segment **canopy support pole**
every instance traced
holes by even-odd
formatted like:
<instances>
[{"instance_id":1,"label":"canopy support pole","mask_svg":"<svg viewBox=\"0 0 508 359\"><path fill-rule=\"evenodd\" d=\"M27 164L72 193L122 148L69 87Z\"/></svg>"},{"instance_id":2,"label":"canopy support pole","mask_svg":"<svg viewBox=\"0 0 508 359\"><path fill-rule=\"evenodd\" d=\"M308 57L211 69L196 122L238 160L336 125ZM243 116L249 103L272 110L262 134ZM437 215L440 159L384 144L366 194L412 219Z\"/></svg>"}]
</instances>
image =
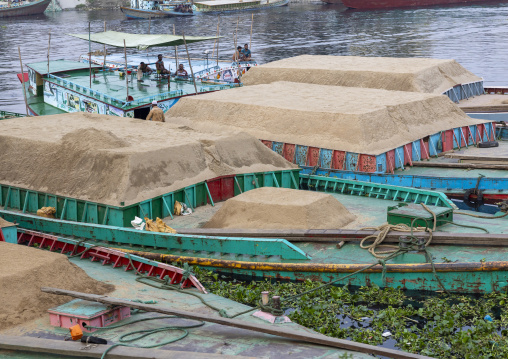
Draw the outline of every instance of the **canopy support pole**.
<instances>
[{"instance_id":1,"label":"canopy support pole","mask_svg":"<svg viewBox=\"0 0 508 359\"><path fill-rule=\"evenodd\" d=\"M127 95L126 97L126 101L130 101L128 100L129 96L129 89L128 80L127 67L127 63L126 46L126 42L124 38L124 51L125 65L125 69L126 87L126 91Z\"/></svg>"},{"instance_id":2,"label":"canopy support pole","mask_svg":"<svg viewBox=\"0 0 508 359\"><path fill-rule=\"evenodd\" d=\"M218 15L217 35L217 60L216 64L218 67L219 59L219 54L220 36L220 15Z\"/></svg>"},{"instance_id":3,"label":"canopy support pole","mask_svg":"<svg viewBox=\"0 0 508 359\"><path fill-rule=\"evenodd\" d=\"M50 54L50 48L51 34L51 30L49 30L48 48L47 57L47 72L49 76L50 70L50 66L49 62Z\"/></svg>"},{"instance_id":4,"label":"canopy support pole","mask_svg":"<svg viewBox=\"0 0 508 359\"><path fill-rule=\"evenodd\" d=\"M249 44L249 48L252 52L252 40L253 28L253 24L254 14L252 14L251 23L250 40Z\"/></svg>"},{"instance_id":5,"label":"canopy support pole","mask_svg":"<svg viewBox=\"0 0 508 359\"><path fill-rule=\"evenodd\" d=\"M190 56L189 54L187 45L184 32L182 32L182 35L184 43L185 46L188 59L189 65L194 86L196 95L198 94L195 77L194 76L192 68Z\"/></svg>"},{"instance_id":6,"label":"canopy support pole","mask_svg":"<svg viewBox=\"0 0 508 359\"><path fill-rule=\"evenodd\" d=\"M103 67L103 71L106 67L106 57L107 53L106 50L106 46L104 43L104 56ZM106 21L104 21L104 32L106 32Z\"/></svg>"},{"instance_id":7,"label":"canopy support pole","mask_svg":"<svg viewBox=\"0 0 508 359\"><path fill-rule=\"evenodd\" d=\"M212 60L215 55L215 49L217 42L218 39L217 38L214 40L214 44L212 54ZM218 37L219 31L219 25L220 19L220 15L218 15L218 21L216 33L216 37Z\"/></svg>"},{"instance_id":8,"label":"canopy support pole","mask_svg":"<svg viewBox=\"0 0 508 359\"><path fill-rule=\"evenodd\" d=\"M151 34L151 16L149 16L149 23L148 34Z\"/></svg>"},{"instance_id":9,"label":"canopy support pole","mask_svg":"<svg viewBox=\"0 0 508 359\"><path fill-rule=\"evenodd\" d=\"M20 46L18 46L18 50L20 63L22 79L23 92L27 116L30 116L27 101L27 97L26 93L24 77L24 73L23 68L21 55L20 50Z\"/></svg>"},{"instance_id":10,"label":"canopy support pole","mask_svg":"<svg viewBox=\"0 0 508 359\"><path fill-rule=\"evenodd\" d=\"M92 78L91 71L92 73L91 66L91 24L89 21L89 87L91 90L92 84Z\"/></svg>"},{"instance_id":11,"label":"canopy support pole","mask_svg":"<svg viewBox=\"0 0 508 359\"><path fill-rule=\"evenodd\" d=\"M179 65L178 62L179 62L178 59L178 46L175 46L175 58L176 64L176 68L177 70ZM173 24L173 35L176 36L175 24Z\"/></svg>"}]
</instances>

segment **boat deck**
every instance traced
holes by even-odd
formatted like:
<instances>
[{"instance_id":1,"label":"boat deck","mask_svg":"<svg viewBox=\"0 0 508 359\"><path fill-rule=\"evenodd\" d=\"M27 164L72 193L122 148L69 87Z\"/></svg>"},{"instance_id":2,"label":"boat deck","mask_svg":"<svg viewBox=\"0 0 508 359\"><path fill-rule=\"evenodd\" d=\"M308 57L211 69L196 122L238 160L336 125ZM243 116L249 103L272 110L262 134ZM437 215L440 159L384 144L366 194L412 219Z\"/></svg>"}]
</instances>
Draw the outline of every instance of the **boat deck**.
<instances>
[{"instance_id":1,"label":"boat deck","mask_svg":"<svg viewBox=\"0 0 508 359\"><path fill-rule=\"evenodd\" d=\"M201 327L190 329L187 337L174 343L161 347L160 350L168 350L168 358L171 351L186 352L192 358L194 353L201 358L205 358L207 354L230 355L245 357L284 358L337 358L346 353L355 359L372 358L369 355L298 342L278 337L217 324L207 323ZM128 272L95 262L73 258L71 262L83 269L92 278L115 285L116 289L109 296L134 300L134 299L146 301L155 300L159 304L165 304L179 310L219 316L216 312L203 305L198 298L173 291L160 290L135 281L136 276L132 271ZM49 317L46 315L41 318L1 331L0 334L6 335L63 340L69 333L68 329L49 326ZM121 335L137 330L151 329L166 325L189 325L197 322L185 319L165 319L152 322L144 322L115 329L96 331L93 335L107 339L109 343L118 343L118 339ZM231 315L250 308L249 307L213 294L201 295L211 304L224 309ZM169 331L157 339L148 337L137 341L135 345L152 345L158 342L181 336L181 331ZM54 358L58 356L28 353L24 355L18 352L0 350L0 357L5 358ZM279 327L283 326L306 333L315 333L295 323L275 324ZM159 316L154 313L139 313L117 324L145 318ZM246 322L268 324L247 313L236 318ZM197 293L194 289L187 289Z\"/></svg>"},{"instance_id":2,"label":"boat deck","mask_svg":"<svg viewBox=\"0 0 508 359\"><path fill-rule=\"evenodd\" d=\"M128 95L135 99L129 105L121 107L128 109L151 103L151 98L157 100L191 94L195 93L194 85L191 81L177 80L172 80L168 88L168 79L159 79L155 74L144 76L142 81L138 81L134 72L130 75L127 75L129 80L129 88ZM91 88L93 92L91 97L108 102L124 102L127 97L127 90L125 77L120 77L119 72L111 71L101 71L93 77ZM90 92L86 90L90 87L89 73L88 69L66 73L60 73L57 78L51 78L50 81L60 85L67 86L76 91L90 96Z\"/></svg>"}]
</instances>

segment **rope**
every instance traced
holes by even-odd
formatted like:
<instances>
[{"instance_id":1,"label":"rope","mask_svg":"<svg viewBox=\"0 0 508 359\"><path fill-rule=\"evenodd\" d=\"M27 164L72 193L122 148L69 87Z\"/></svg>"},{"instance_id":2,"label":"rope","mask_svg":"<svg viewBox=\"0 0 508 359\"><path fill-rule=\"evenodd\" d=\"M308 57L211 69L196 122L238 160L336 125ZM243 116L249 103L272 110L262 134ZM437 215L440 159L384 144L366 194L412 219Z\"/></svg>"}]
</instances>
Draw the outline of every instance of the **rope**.
<instances>
[{"instance_id":1,"label":"rope","mask_svg":"<svg viewBox=\"0 0 508 359\"><path fill-rule=\"evenodd\" d=\"M456 211L455 214L470 216L472 217L484 219L495 219L502 218L508 216L508 212L504 213L503 215L497 216L483 216L469 213Z\"/></svg>"},{"instance_id":2,"label":"rope","mask_svg":"<svg viewBox=\"0 0 508 359\"><path fill-rule=\"evenodd\" d=\"M111 346L102 354L101 359L104 359L109 352L116 347L121 346L134 347L134 345L124 344L127 343L131 343L146 337L162 332L175 330L179 330L183 332L179 337L168 340L164 342L160 342L152 345L136 346L142 348L151 348L163 346L180 340L186 337L189 333L186 329L199 327L206 324L202 321L196 324L184 325L177 326L173 325L152 329L139 330L127 333L119 337L118 341L121 342ZM155 320L165 319L180 318L176 316L160 316L158 317L146 318L137 320L127 323L105 327L85 326L88 328L103 330L115 329L121 327L141 322ZM130 339L126 338L139 334L139 335Z\"/></svg>"},{"instance_id":3,"label":"rope","mask_svg":"<svg viewBox=\"0 0 508 359\"><path fill-rule=\"evenodd\" d=\"M181 290L183 289L178 288L178 285L173 285L169 283L169 277L165 280L154 277L148 276L142 273L137 270L133 263L130 255L126 253L126 256L129 260L130 264L135 270L137 275L140 275L136 279L137 282L159 289L166 290L173 290L180 293L190 295L198 298L201 302L203 304L215 311L222 317L227 318L234 318L241 315L258 309L258 307L251 308L247 310L243 311L231 316L228 314L224 308L219 308L211 304L204 300L202 296L192 292ZM188 263L184 263L184 271L182 280L184 280L193 274L188 267ZM146 280L151 281L156 283L148 283L144 281Z\"/></svg>"}]
</instances>

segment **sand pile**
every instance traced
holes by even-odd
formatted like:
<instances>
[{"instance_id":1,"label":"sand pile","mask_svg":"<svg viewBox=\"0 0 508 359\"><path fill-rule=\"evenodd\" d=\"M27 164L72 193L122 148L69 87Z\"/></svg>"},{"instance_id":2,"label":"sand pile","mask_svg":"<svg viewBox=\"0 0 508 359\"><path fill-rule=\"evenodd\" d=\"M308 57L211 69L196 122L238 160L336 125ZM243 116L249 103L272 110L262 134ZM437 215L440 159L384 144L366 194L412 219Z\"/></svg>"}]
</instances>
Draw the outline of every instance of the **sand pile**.
<instances>
[{"instance_id":1,"label":"sand pile","mask_svg":"<svg viewBox=\"0 0 508 359\"><path fill-rule=\"evenodd\" d=\"M214 134L198 132L186 127L179 128L170 124L84 113L58 115L0 121L0 145L2 152L0 159L0 183L91 201L113 205L127 205L158 196L197 182L223 175L287 169L295 167L264 146L255 138L245 133Z\"/></svg>"},{"instance_id":2,"label":"sand pile","mask_svg":"<svg viewBox=\"0 0 508 359\"><path fill-rule=\"evenodd\" d=\"M204 227L209 228L232 228L239 229L244 228L267 229L323 229L342 228L356 219L340 202L331 195L317 192L280 188L263 187L249 191L228 200L221 207Z\"/></svg>"},{"instance_id":3,"label":"sand pile","mask_svg":"<svg viewBox=\"0 0 508 359\"><path fill-rule=\"evenodd\" d=\"M454 60L449 60L422 58L393 58L371 57L303 55L273 62L253 68L245 74L242 80L245 85L265 84L280 81L285 81L329 85L367 88L440 94L458 84L464 84L483 80L482 79L468 71Z\"/></svg>"},{"instance_id":4,"label":"sand pile","mask_svg":"<svg viewBox=\"0 0 508 359\"><path fill-rule=\"evenodd\" d=\"M39 289L44 286L97 294L104 294L113 290L114 286L93 280L80 268L69 262L65 255L19 245L0 242L0 302L2 306L0 312L0 330L46 315L47 310L71 300L73 298L42 293Z\"/></svg>"},{"instance_id":5,"label":"sand pile","mask_svg":"<svg viewBox=\"0 0 508 359\"><path fill-rule=\"evenodd\" d=\"M483 123L485 121L470 118L445 96L410 92L400 92L381 90L282 82L271 83L271 84L248 86L236 89L183 98L166 114L167 121L183 124L205 131L245 131L260 139L279 141L297 144L366 154L377 155L437 132L461 126ZM191 118L186 120L180 117L186 115Z\"/></svg>"},{"instance_id":6,"label":"sand pile","mask_svg":"<svg viewBox=\"0 0 508 359\"><path fill-rule=\"evenodd\" d=\"M14 224L10 222L7 221L1 217L0 218L0 228L1 228L7 227L14 226Z\"/></svg>"}]
</instances>

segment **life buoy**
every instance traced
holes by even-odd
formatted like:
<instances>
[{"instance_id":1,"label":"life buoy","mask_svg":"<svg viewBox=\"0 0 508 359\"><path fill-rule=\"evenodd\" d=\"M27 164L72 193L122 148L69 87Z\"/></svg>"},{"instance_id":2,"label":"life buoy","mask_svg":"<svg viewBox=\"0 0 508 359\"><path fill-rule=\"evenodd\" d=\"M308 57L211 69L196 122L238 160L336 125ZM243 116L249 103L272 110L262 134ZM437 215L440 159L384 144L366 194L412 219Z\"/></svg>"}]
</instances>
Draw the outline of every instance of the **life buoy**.
<instances>
[{"instance_id":1,"label":"life buoy","mask_svg":"<svg viewBox=\"0 0 508 359\"><path fill-rule=\"evenodd\" d=\"M483 205L484 203L483 192L474 188L472 188L466 190L464 196L464 203L468 206L476 209ZM472 198L472 195L476 195L476 198Z\"/></svg>"}]
</instances>

